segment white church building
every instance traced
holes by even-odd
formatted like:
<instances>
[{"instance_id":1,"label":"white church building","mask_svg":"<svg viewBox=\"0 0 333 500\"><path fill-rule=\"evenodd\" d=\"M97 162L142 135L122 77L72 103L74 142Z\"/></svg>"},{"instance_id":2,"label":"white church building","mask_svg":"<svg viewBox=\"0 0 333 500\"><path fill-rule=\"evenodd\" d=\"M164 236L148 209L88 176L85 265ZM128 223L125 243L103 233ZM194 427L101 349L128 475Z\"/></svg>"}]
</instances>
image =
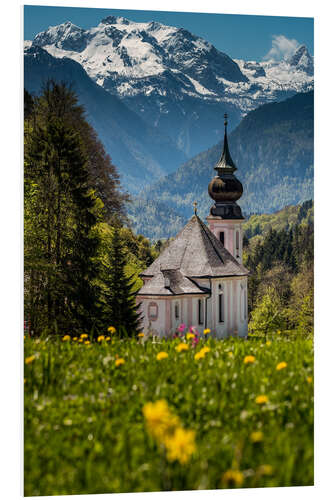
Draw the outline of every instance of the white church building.
<instances>
[{"instance_id":1,"label":"white church building","mask_svg":"<svg viewBox=\"0 0 333 500\"><path fill-rule=\"evenodd\" d=\"M151 265L140 276L144 283L137 295L137 300L140 304L139 310L142 314L142 331L159 336L172 336L180 325L194 326L201 335L207 327L219 338L230 336L246 337L248 332L248 311L247 284L249 272L242 264L242 251L243 233L242 226L244 219L240 208L236 202L241 196L243 192L242 184L234 175L236 168L229 151L227 135L227 115L225 115L225 130L223 152L215 168L217 175L209 182L208 191L214 203L207 218L207 225L199 218L196 212L176 237Z\"/></svg>"}]
</instances>

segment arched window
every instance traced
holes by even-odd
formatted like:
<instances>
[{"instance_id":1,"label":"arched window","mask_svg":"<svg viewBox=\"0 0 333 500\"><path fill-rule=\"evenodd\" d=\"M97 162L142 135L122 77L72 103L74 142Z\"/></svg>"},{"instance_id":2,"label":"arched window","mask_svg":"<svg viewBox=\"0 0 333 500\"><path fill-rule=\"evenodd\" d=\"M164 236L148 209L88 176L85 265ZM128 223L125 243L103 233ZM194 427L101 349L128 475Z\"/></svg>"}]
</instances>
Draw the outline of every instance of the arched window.
<instances>
[{"instance_id":1,"label":"arched window","mask_svg":"<svg viewBox=\"0 0 333 500\"><path fill-rule=\"evenodd\" d=\"M156 302L150 302L148 306L148 319L152 321L156 321L158 317L158 306Z\"/></svg>"},{"instance_id":2,"label":"arched window","mask_svg":"<svg viewBox=\"0 0 333 500\"><path fill-rule=\"evenodd\" d=\"M221 243L224 245L224 231L221 231L219 234L219 238Z\"/></svg>"},{"instance_id":3,"label":"arched window","mask_svg":"<svg viewBox=\"0 0 333 500\"><path fill-rule=\"evenodd\" d=\"M176 321L178 318L179 320L179 303L177 302L176 301L174 310L175 316Z\"/></svg>"},{"instance_id":4,"label":"arched window","mask_svg":"<svg viewBox=\"0 0 333 500\"><path fill-rule=\"evenodd\" d=\"M202 299L198 299L198 324L201 325L203 324L203 301Z\"/></svg>"},{"instance_id":5,"label":"arched window","mask_svg":"<svg viewBox=\"0 0 333 500\"><path fill-rule=\"evenodd\" d=\"M218 307L219 323L224 323L225 319L225 306L224 295L223 291L220 291L218 297Z\"/></svg>"}]
</instances>

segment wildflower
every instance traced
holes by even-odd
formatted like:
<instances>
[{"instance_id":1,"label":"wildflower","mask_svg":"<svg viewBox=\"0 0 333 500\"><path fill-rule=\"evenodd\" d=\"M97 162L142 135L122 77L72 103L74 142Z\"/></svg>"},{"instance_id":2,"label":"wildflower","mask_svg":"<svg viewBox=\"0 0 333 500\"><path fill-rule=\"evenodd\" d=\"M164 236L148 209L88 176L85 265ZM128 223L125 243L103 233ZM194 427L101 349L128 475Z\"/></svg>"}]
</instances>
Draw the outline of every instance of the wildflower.
<instances>
[{"instance_id":1,"label":"wildflower","mask_svg":"<svg viewBox=\"0 0 333 500\"><path fill-rule=\"evenodd\" d=\"M177 352L181 352L186 351L189 349L189 345L185 343L181 343L179 344L178 344L176 348Z\"/></svg>"},{"instance_id":2,"label":"wildflower","mask_svg":"<svg viewBox=\"0 0 333 500\"><path fill-rule=\"evenodd\" d=\"M249 356L245 356L244 360L244 364L250 364L254 363L255 359L256 358L252 355L247 355Z\"/></svg>"},{"instance_id":3,"label":"wildflower","mask_svg":"<svg viewBox=\"0 0 333 500\"><path fill-rule=\"evenodd\" d=\"M180 422L178 416L172 414L165 400L159 400L154 403L150 402L146 403L143 408L143 412L148 430L154 438L160 441L164 441L167 435L171 434L178 427Z\"/></svg>"},{"instance_id":4,"label":"wildflower","mask_svg":"<svg viewBox=\"0 0 333 500\"><path fill-rule=\"evenodd\" d=\"M168 353L167 353L163 351L159 352L156 356L156 359L159 361L167 358L168 357Z\"/></svg>"},{"instance_id":5,"label":"wildflower","mask_svg":"<svg viewBox=\"0 0 333 500\"><path fill-rule=\"evenodd\" d=\"M178 330L180 333L184 332L184 331L186 327L187 326L183 323L179 325Z\"/></svg>"},{"instance_id":6,"label":"wildflower","mask_svg":"<svg viewBox=\"0 0 333 500\"><path fill-rule=\"evenodd\" d=\"M84 342L83 341L83 339L81 338L77 341L80 343Z\"/></svg>"},{"instance_id":7,"label":"wildflower","mask_svg":"<svg viewBox=\"0 0 333 500\"><path fill-rule=\"evenodd\" d=\"M271 475L273 471L273 467L271 465L267 464L262 464L258 469L258 473L262 475Z\"/></svg>"},{"instance_id":8,"label":"wildflower","mask_svg":"<svg viewBox=\"0 0 333 500\"><path fill-rule=\"evenodd\" d=\"M103 335L99 335L101 336L98 336L97 341L99 342L103 342L101 341L105 340L105 336Z\"/></svg>"},{"instance_id":9,"label":"wildflower","mask_svg":"<svg viewBox=\"0 0 333 500\"><path fill-rule=\"evenodd\" d=\"M125 364L125 360L122 358L117 358L115 362L115 366L118 367L124 364Z\"/></svg>"},{"instance_id":10,"label":"wildflower","mask_svg":"<svg viewBox=\"0 0 333 500\"><path fill-rule=\"evenodd\" d=\"M179 461L182 465L186 464L189 460L191 456L196 450L195 439L195 432L191 430L186 430L180 427L178 427L172 436L166 439L165 444L167 451L167 459L170 461Z\"/></svg>"},{"instance_id":11,"label":"wildflower","mask_svg":"<svg viewBox=\"0 0 333 500\"><path fill-rule=\"evenodd\" d=\"M268 397L265 395L258 395L255 400L256 403L260 405L264 404L268 402Z\"/></svg>"},{"instance_id":12,"label":"wildflower","mask_svg":"<svg viewBox=\"0 0 333 500\"><path fill-rule=\"evenodd\" d=\"M35 355L32 355L32 356L25 358L25 364L29 364L33 362L35 358Z\"/></svg>"},{"instance_id":13,"label":"wildflower","mask_svg":"<svg viewBox=\"0 0 333 500\"><path fill-rule=\"evenodd\" d=\"M233 357L233 353L234 352L230 351L229 350L228 355L231 359Z\"/></svg>"},{"instance_id":14,"label":"wildflower","mask_svg":"<svg viewBox=\"0 0 333 500\"><path fill-rule=\"evenodd\" d=\"M65 335L62 339L63 342L70 341L71 339L70 335Z\"/></svg>"},{"instance_id":15,"label":"wildflower","mask_svg":"<svg viewBox=\"0 0 333 500\"><path fill-rule=\"evenodd\" d=\"M107 331L108 329L108 331L111 335L115 333L116 332L116 328L113 326L109 326L111 327L108 327Z\"/></svg>"},{"instance_id":16,"label":"wildflower","mask_svg":"<svg viewBox=\"0 0 333 500\"><path fill-rule=\"evenodd\" d=\"M255 431L251 433L250 438L253 443L257 443L263 440L263 433L260 431Z\"/></svg>"},{"instance_id":17,"label":"wildflower","mask_svg":"<svg viewBox=\"0 0 333 500\"><path fill-rule=\"evenodd\" d=\"M24 339L26 339L26 335L24 335Z\"/></svg>"},{"instance_id":18,"label":"wildflower","mask_svg":"<svg viewBox=\"0 0 333 500\"><path fill-rule=\"evenodd\" d=\"M73 337L73 341L77 341L78 339L78 337Z\"/></svg>"},{"instance_id":19,"label":"wildflower","mask_svg":"<svg viewBox=\"0 0 333 500\"><path fill-rule=\"evenodd\" d=\"M311 384L313 380L314 379L310 376L307 377L307 381L310 385Z\"/></svg>"},{"instance_id":20,"label":"wildflower","mask_svg":"<svg viewBox=\"0 0 333 500\"><path fill-rule=\"evenodd\" d=\"M222 476L222 483L227 486L232 486L239 487L243 484L244 478L244 476L242 472L238 470L230 469L229 468Z\"/></svg>"},{"instance_id":21,"label":"wildflower","mask_svg":"<svg viewBox=\"0 0 333 500\"><path fill-rule=\"evenodd\" d=\"M192 333L196 333L196 327L194 326L190 326L189 328L189 332Z\"/></svg>"},{"instance_id":22,"label":"wildflower","mask_svg":"<svg viewBox=\"0 0 333 500\"><path fill-rule=\"evenodd\" d=\"M280 335L281 333L280 329L279 331L278 329L277 334Z\"/></svg>"},{"instance_id":23,"label":"wildflower","mask_svg":"<svg viewBox=\"0 0 333 500\"><path fill-rule=\"evenodd\" d=\"M205 356L205 352L204 352L201 350L197 352L194 357L195 360L199 360L204 358Z\"/></svg>"},{"instance_id":24,"label":"wildflower","mask_svg":"<svg viewBox=\"0 0 333 500\"><path fill-rule=\"evenodd\" d=\"M287 363L283 361L283 362L278 363L276 367L276 371L277 370L279 371L287 367Z\"/></svg>"},{"instance_id":25,"label":"wildflower","mask_svg":"<svg viewBox=\"0 0 333 500\"><path fill-rule=\"evenodd\" d=\"M211 349L209 347L205 346L201 349L202 352L207 353L211 351Z\"/></svg>"},{"instance_id":26,"label":"wildflower","mask_svg":"<svg viewBox=\"0 0 333 500\"><path fill-rule=\"evenodd\" d=\"M109 336L108 335L105 339L107 342L110 341L111 337Z\"/></svg>"},{"instance_id":27,"label":"wildflower","mask_svg":"<svg viewBox=\"0 0 333 500\"><path fill-rule=\"evenodd\" d=\"M67 426L71 426L72 424L72 420L68 418L65 418L63 422L63 424Z\"/></svg>"},{"instance_id":28,"label":"wildflower","mask_svg":"<svg viewBox=\"0 0 333 500\"><path fill-rule=\"evenodd\" d=\"M268 340L266 343L267 346L270 346L272 342Z\"/></svg>"},{"instance_id":29,"label":"wildflower","mask_svg":"<svg viewBox=\"0 0 333 500\"><path fill-rule=\"evenodd\" d=\"M145 334L142 332L138 334L139 339L140 338L143 338Z\"/></svg>"},{"instance_id":30,"label":"wildflower","mask_svg":"<svg viewBox=\"0 0 333 500\"><path fill-rule=\"evenodd\" d=\"M194 339L195 337L195 335L193 333L189 332L186 334L186 339L189 340Z\"/></svg>"},{"instance_id":31,"label":"wildflower","mask_svg":"<svg viewBox=\"0 0 333 500\"><path fill-rule=\"evenodd\" d=\"M206 335L210 333L212 331L208 328L206 328L205 330L204 328L203 334Z\"/></svg>"},{"instance_id":32,"label":"wildflower","mask_svg":"<svg viewBox=\"0 0 333 500\"><path fill-rule=\"evenodd\" d=\"M81 334L80 338L83 339L84 339L88 338L88 334Z\"/></svg>"},{"instance_id":33,"label":"wildflower","mask_svg":"<svg viewBox=\"0 0 333 500\"><path fill-rule=\"evenodd\" d=\"M87 339L84 343L85 345L89 345L90 343L89 339L88 341Z\"/></svg>"}]
</instances>

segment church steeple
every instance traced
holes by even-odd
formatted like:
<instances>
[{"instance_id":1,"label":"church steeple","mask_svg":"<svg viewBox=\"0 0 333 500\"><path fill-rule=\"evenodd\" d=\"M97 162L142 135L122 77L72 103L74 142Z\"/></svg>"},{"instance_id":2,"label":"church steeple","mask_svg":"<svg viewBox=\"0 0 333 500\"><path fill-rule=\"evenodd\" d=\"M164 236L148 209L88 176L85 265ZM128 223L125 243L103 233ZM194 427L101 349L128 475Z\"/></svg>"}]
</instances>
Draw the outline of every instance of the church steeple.
<instances>
[{"instance_id":1,"label":"church steeple","mask_svg":"<svg viewBox=\"0 0 333 500\"><path fill-rule=\"evenodd\" d=\"M227 133L227 114L224 115L224 124L225 128L223 150L220 158L214 168L217 172L217 175L210 181L208 188L209 195L216 203L211 207L210 214L213 216L218 216L224 219L243 219L241 209L236 202L241 196L243 192L243 187L240 181L235 177L234 173L237 169L231 157L229 149Z\"/></svg>"}]
</instances>

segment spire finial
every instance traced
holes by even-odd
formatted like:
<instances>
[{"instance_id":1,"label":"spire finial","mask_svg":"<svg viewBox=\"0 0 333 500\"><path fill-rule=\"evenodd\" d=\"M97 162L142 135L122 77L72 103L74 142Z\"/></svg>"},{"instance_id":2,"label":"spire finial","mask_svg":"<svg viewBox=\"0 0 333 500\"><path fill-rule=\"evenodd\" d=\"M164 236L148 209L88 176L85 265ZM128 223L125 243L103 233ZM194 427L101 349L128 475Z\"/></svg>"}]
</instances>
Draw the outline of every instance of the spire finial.
<instances>
[{"instance_id":1,"label":"spire finial","mask_svg":"<svg viewBox=\"0 0 333 500\"><path fill-rule=\"evenodd\" d=\"M196 201L195 200L193 204L194 208L194 214L197 215L197 205L198 205Z\"/></svg>"},{"instance_id":2,"label":"spire finial","mask_svg":"<svg viewBox=\"0 0 333 500\"><path fill-rule=\"evenodd\" d=\"M228 123L228 119L227 121L228 116L226 112L224 115L224 123L225 129L225 131Z\"/></svg>"}]
</instances>

